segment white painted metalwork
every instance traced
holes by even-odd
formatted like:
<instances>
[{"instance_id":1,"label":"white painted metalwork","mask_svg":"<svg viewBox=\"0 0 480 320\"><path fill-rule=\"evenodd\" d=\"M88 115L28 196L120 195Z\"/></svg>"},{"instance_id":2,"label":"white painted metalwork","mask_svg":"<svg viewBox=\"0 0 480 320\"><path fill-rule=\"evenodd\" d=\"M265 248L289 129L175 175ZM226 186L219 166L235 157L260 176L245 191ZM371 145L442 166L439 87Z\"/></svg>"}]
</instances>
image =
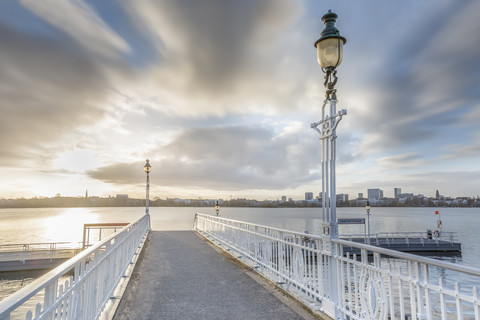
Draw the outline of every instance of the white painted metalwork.
<instances>
[{"instance_id":1,"label":"white painted metalwork","mask_svg":"<svg viewBox=\"0 0 480 320\"><path fill-rule=\"evenodd\" d=\"M0 272L9 271L43 269L52 268L64 261L73 257L81 251L81 243L59 242L53 243L39 243L17 244L10 244L0 245Z\"/></svg>"},{"instance_id":2,"label":"white painted metalwork","mask_svg":"<svg viewBox=\"0 0 480 320\"><path fill-rule=\"evenodd\" d=\"M325 235L320 236L284 230L201 214L195 216L194 228L215 243L257 270L261 274L279 285L313 310L322 312L335 319L354 320L359 319L432 319L471 319L480 320L480 298L478 290L480 286L480 269L470 267L339 239L332 239ZM359 249L360 254L354 255L344 251L351 247ZM329 276L335 274L334 280Z\"/></svg>"},{"instance_id":3,"label":"white painted metalwork","mask_svg":"<svg viewBox=\"0 0 480 320\"><path fill-rule=\"evenodd\" d=\"M63 242L51 242L49 243L38 243L16 244L8 244L0 245L0 262L5 261L16 261L25 262L26 260L39 259L45 259L64 258L66 257L71 258L81 250L81 243Z\"/></svg>"},{"instance_id":4,"label":"white painted metalwork","mask_svg":"<svg viewBox=\"0 0 480 320\"><path fill-rule=\"evenodd\" d=\"M429 240L434 242L443 241L452 243L457 240L457 232L447 232L443 231L437 236L427 232L382 232L373 234L372 233L370 237L373 243L379 245L380 240L385 241L389 243L393 243L405 239L408 243L408 239L424 239L425 241ZM350 241L355 238L363 238L365 234L340 234L339 238Z\"/></svg>"},{"instance_id":5,"label":"white painted metalwork","mask_svg":"<svg viewBox=\"0 0 480 320\"><path fill-rule=\"evenodd\" d=\"M147 175L146 182L146 199L145 214L148 215L149 215L149 191L150 185L149 174L151 171L151 166L149 163L149 159L147 159L145 164L144 169Z\"/></svg>"},{"instance_id":6,"label":"white painted metalwork","mask_svg":"<svg viewBox=\"0 0 480 320\"><path fill-rule=\"evenodd\" d=\"M149 215L145 215L137 221L128 225L119 232L113 234L69 260L0 302L0 320L27 319L97 319L108 306L112 305L111 300L116 289L125 275L126 271L142 248L149 230Z\"/></svg>"},{"instance_id":7,"label":"white painted metalwork","mask_svg":"<svg viewBox=\"0 0 480 320\"><path fill-rule=\"evenodd\" d=\"M336 108L337 101L334 88L331 95L327 94L328 99L324 101L322 108L322 120L311 124L311 128L317 131L320 135L322 155L322 218L324 222L324 234L336 239L338 233L338 227L336 219L336 175L335 171L336 149L336 129L343 116L347 114L347 110L343 109L337 113ZM330 110L326 111L327 102Z\"/></svg>"}]
</instances>

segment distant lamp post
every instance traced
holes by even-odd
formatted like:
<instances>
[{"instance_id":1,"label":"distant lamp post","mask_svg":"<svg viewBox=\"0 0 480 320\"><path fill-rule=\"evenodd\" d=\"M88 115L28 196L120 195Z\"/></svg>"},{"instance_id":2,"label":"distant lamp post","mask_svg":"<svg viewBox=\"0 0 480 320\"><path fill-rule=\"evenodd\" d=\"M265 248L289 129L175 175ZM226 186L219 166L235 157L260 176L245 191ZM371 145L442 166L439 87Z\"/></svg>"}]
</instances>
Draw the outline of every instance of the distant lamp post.
<instances>
[{"instance_id":1,"label":"distant lamp post","mask_svg":"<svg viewBox=\"0 0 480 320\"><path fill-rule=\"evenodd\" d=\"M219 202L220 201L216 200L215 208L216 216L219 216L220 208Z\"/></svg>"},{"instance_id":2,"label":"distant lamp post","mask_svg":"<svg viewBox=\"0 0 480 320\"><path fill-rule=\"evenodd\" d=\"M322 209L324 226L323 233L333 238L338 238L338 227L336 219L336 182L335 171L336 149L336 129L343 116L347 114L346 110L342 110L337 113L336 109L337 99L335 86L337 82L336 69L342 61L343 57L343 46L346 42L346 38L340 35L339 30L334 26L338 15L330 11L321 18L326 27L321 33L320 39L315 42L318 61L325 75L326 98L322 107L322 120L311 124L311 128L317 131L320 135L322 150ZM330 107L326 110L327 102Z\"/></svg>"},{"instance_id":3,"label":"distant lamp post","mask_svg":"<svg viewBox=\"0 0 480 320\"><path fill-rule=\"evenodd\" d=\"M146 203L145 214L148 215L149 213L149 187L150 183L149 178L149 174L151 171L151 166L148 159L147 158L146 163L144 166L144 169L147 175L146 186Z\"/></svg>"},{"instance_id":4,"label":"distant lamp post","mask_svg":"<svg viewBox=\"0 0 480 320\"><path fill-rule=\"evenodd\" d=\"M369 220L370 214L370 209L371 209L369 201L367 199L366 208L365 206L367 218L367 227L368 233L367 244L370 244L370 224Z\"/></svg>"}]
</instances>

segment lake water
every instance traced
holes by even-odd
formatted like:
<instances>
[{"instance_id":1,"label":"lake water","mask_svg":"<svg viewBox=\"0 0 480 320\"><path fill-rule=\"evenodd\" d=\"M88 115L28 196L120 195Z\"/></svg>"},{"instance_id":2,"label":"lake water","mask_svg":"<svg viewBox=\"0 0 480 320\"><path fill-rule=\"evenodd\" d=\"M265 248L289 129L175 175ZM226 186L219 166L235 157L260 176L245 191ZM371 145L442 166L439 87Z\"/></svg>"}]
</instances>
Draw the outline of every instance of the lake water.
<instances>
[{"instance_id":1,"label":"lake water","mask_svg":"<svg viewBox=\"0 0 480 320\"><path fill-rule=\"evenodd\" d=\"M83 234L83 224L88 223L119 222L132 222L144 215L144 209L136 207L126 208L56 208L0 209L0 245L41 242L81 242ZM371 233L416 231L423 232L427 229L435 229L437 224L435 210L439 210L443 225L443 231L457 232L457 240L462 243L462 256L445 258L449 261L475 267L480 266L480 208L471 209L447 208L388 208L372 207L370 218ZM302 232L306 230L312 234L319 234L321 226L321 208L221 208L221 216L227 218L284 229ZM154 207L150 209L152 230L191 230L195 213L215 214L214 208L176 208ZM40 276L41 272L0 273L0 300L32 281L36 277ZM337 218L365 218L365 208L337 208ZM339 225L339 234L363 233L363 225Z\"/></svg>"}]
</instances>

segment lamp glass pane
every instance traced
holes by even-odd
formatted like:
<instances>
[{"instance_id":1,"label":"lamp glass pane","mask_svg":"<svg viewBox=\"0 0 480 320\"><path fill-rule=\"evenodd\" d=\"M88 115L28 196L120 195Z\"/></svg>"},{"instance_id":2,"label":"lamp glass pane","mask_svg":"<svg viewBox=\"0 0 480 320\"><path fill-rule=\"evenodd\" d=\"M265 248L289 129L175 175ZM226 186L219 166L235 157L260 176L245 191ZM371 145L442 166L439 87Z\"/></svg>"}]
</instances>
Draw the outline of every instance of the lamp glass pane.
<instances>
[{"instance_id":1,"label":"lamp glass pane","mask_svg":"<svg viewBox=\"0 0 480 320\"><path fill-rule=\"evenodd\" d=\"M337 67L341 62L343 58L343 41L338 38L328 38L321 41L317 44L317 55L318 63L324 68L333 67Z\"/></svg>"}]
</instances>

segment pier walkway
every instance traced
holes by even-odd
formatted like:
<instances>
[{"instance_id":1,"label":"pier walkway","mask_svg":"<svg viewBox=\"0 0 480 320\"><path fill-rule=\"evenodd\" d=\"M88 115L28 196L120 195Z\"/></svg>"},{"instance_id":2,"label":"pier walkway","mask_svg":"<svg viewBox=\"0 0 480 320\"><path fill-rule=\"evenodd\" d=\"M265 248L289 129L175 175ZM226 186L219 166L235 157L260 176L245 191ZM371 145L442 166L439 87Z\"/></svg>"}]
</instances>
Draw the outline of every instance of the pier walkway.
<instances>
[{"instance_id":1,"label":"pier walkway","mask_svg":"<svg viewBox=\"0 0 480 320\"><path fill-rule=\"evenodd\" d=\"M193 231L151 231L149 235L115 315L114 320L133 319L143 320L152 319L230 319L318 319L305 310L299 303L288 297L270 283L246 267L242 268L238 261L211 245L202 237Z\"/></svg>"}]
</instances>

